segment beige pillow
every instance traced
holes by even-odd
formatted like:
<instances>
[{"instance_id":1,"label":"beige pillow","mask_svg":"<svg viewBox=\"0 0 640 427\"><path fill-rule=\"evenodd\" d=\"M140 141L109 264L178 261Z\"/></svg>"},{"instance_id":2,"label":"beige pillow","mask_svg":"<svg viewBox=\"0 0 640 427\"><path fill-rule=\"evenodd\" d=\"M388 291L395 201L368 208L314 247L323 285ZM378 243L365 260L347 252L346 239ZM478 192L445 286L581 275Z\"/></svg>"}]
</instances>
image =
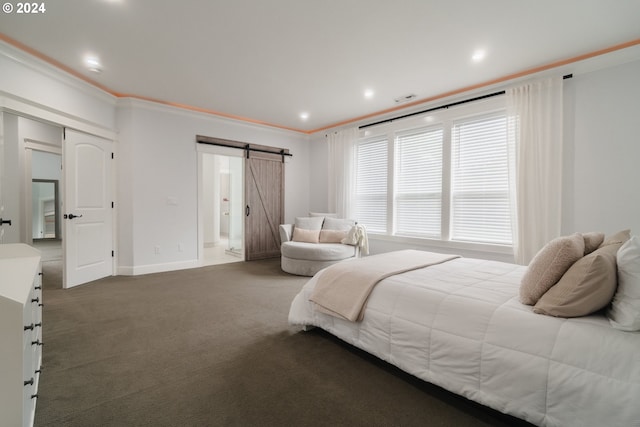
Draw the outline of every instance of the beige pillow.
<instances>
[{"instance_id":1,"label":"beige pillow","mask_svg":"<svg viewBox=\"0 0 640 427\"><path fill-rule=\"evenodd\" d=\"M576 262L551 289L542 296L533 309L535 313L543 314L560 317L576 317L588 315L605 307L610 303L616 290L617 281L616 254L621 244L610 244L595 251Z\"/></svg>"},{"instance_id":2,"label":"beige pillow","mask_svg":"<svg viewBox=\"0 0 640 427\"><path fill-rule=\"evenodd\" d=\"M293 236L292 241L297 242L315 243L319 243L320 230L311 230L295 227L293 231Z\"/></svg>"},{"instance_id":3,"label":"beige pillow","mask_svg":"<svg viewBox=\"0 0 640 427\"><path fill-rule=\"evenodd\" d=\"M584 238L579 232L574 234L553 239L538 252L530 263L522 279L520 287L520 300L523 304L534 305L544 293L548 291L562 276L567 271L571 265L583 256L584 252Z\"/></svg>"},{"instance_id":4,"label":"beige pillow","mask_svg":"<svg viewBox=\"0 0 640 427\"><path fill-rule=\"evenodd\" d=\"M622 245L623 244L630 239L630 230L628 229L615 233L614 235L607 237L604 241L600 246L601 247L602 247L613 244L618 244Z\"/></svg>"},{"instance_id":5,"label":"beige pillow","mask_svg":"<svg viewBox=\"0 0 640 427\"><path fill-rule=\"evenodd\" d=\"M599 247L603 242L605 237L604 233L596 232L590 232L588 233L583 233L582 235L584 239L585 246L584 255L587 255L599 248Z\"/></svg>"},{"instance_id":6,"label":"beige pillow","mask_svg":"<svg viewBox=\"0 0 640 427\"><path fill-rule=\"evenodd\" d=\"M346 238L348 231L344 230L324 230L324 229L320 231L319 242L322 243L341 243L342 239Z\"/></svg>"}]
</instances>

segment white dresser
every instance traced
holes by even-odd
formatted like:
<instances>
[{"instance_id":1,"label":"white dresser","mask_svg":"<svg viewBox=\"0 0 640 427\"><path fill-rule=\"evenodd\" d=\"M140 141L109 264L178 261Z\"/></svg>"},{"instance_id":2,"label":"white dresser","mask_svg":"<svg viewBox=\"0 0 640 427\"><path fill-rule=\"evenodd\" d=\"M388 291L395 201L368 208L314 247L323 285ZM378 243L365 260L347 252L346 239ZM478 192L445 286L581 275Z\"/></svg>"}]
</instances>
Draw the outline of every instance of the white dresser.
<instances>
[{"instance_id":1,"label":"white dresser","mask_svg":"<svg viewBox=\"0 0 640 427\"><path fill-rule=\"evenodd\" d=\"M40 252L32 247L24 244L0 244L0 419L0 424L12 427L33 426L42 354L42 280Z\"/></svg>"}]
</instances>

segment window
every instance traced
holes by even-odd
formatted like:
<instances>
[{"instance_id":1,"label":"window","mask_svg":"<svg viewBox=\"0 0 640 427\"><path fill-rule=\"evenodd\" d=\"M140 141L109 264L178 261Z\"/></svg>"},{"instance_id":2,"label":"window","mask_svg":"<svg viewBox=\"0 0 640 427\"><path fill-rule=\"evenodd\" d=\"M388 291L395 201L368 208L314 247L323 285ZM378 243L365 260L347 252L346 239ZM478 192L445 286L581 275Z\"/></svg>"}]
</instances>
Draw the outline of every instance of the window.
<instances>
[{"instance_id":1,"label":"window","mask_svg":"<svg viewBox=\"0 0 640 427\"><path fill-rule=\"evenodd\" d=\"M455 240L504 244L511 244L511 231L508 171L506 120L505 113L475 118L468 120L454 122L452 133L452 168L451 239Z\"/></svg>"},{"instance_id":2,"label":"window","mask_svg":"<svg viewBox=\"0 0 640 427\"><path fill-rule=\"evenodd\" d=\"M364 223L369 231L375 233L385 233L387 228L387 138L379 138L360 142L357 146L356 185L356 216L359 222Z\"/></svg>"},{"instance_id":3,"label":"window","mask_svg":"<svg viewBox=\"0 0 640 427\"><path fill-rule=\"evenodd\" d=\"M440 111L427 117L418 117L388 124L366 132L371 134L360 140L357 146L356 161L355 211L359 222L365 225L370 233L392 236L503 245L512 244L509 187L506 114L503 99Z\"/></svg>"},{"instance_id":4,"label":"window","mask_svg":"<svg viewBox=\"0 0 640 427\"><path fill-rule=\"evenodd\" d=\"M396 137L395 145L396 153L395 177L396 187L394 194L395 222L395 234L400 235L440 238L441 224L442 178L442 156L443 134L442 127L434 129L425 129L399 133Z\"/></svg>"}]
</instances>

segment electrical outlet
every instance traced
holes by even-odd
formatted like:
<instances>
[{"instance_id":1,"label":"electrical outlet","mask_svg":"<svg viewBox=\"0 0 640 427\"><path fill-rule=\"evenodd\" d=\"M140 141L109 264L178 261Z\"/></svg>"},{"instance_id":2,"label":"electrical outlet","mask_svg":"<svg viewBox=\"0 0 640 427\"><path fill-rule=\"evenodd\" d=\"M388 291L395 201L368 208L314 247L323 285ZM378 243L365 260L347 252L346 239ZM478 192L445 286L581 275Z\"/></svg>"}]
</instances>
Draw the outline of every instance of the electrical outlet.
<instances>
[{"instance_id":1,"label":"electrical outlet","mask_svg":"<svg viewBox=\"0 0 640 427\"><path fill-rule=\"evenodd\" d=\"M160 246L156 245L154 248L155 253L156 255L160 254Z\"/></svg>"}]
</instances>

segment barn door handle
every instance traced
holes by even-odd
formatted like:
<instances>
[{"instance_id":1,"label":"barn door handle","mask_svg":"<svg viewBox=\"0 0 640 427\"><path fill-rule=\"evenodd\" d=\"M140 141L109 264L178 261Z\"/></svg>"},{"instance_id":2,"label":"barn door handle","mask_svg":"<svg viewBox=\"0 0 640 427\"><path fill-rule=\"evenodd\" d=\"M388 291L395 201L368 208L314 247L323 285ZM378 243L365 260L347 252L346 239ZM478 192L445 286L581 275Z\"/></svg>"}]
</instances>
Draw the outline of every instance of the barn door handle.
<instances>
[{"instance_id":1,"label":"barn door handle","mask_svg":"<svg viewBox=\"0 0 640 427\"><path fill-rule=\"evenodd\" d=\"M65 214L64 217L66 220L67 218L71 220L72 219L82 217L83 215Z\"/></svg>"},{"instance_id":2,"label":"barn door handle","mask_svg":"<svg viewBox=\"0 0 640 427\"><path fill-rule=\"evenodd\" d=\"M245 215L248 217L250 214L250 207L251 206L247 205L246 204Z\"/></svg>"},{"instance_id":3,"label":"barn door handle","mask_svg":"<svg viewBox=\"0 0 640 427\"><path fill-rule=\"evenodd\" d=\"M12 224L12 220L5 220L1 218L0 219L0 225L4 224L8 224L10 227Z\"/></svg>"}]
</instances>

